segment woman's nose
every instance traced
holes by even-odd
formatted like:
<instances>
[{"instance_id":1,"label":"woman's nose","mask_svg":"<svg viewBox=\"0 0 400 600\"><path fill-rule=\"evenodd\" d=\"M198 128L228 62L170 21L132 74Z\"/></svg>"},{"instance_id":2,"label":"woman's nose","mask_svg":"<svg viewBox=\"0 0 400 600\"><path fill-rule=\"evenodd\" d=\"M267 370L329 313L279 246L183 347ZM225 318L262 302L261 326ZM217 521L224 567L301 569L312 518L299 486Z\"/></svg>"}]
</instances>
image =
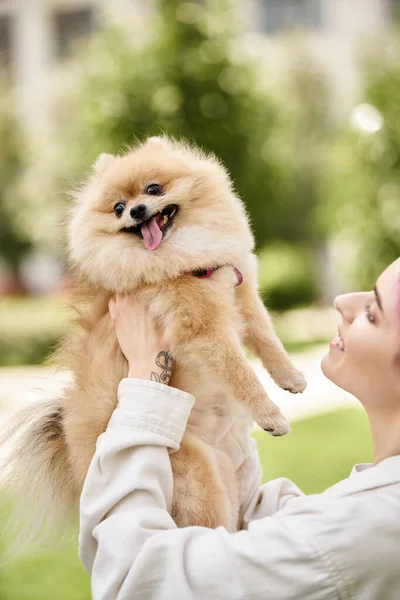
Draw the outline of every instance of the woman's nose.
<instances>
[{"instance_id":1,"label":"woman's nose","mask_svg":"<svg viewBox=\"0 0 400 600\"><path fill-rule=\"evenodd\" d=\"M342 315L343 319L351 323L354 319L356 313L354 309L354 304L351 300L353 295L351 294L345 294L337 296L334 300L334 306L338 312Z\"/></svg>"}]
</instances>

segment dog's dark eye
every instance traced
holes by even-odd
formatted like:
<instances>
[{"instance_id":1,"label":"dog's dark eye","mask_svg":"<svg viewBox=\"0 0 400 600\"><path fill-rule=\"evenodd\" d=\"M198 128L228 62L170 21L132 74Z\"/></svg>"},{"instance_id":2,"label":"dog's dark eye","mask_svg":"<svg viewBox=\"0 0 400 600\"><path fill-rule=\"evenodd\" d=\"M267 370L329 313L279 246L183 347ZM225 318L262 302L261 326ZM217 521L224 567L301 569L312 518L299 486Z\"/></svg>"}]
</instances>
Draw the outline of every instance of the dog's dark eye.
<instances>
[{"instance_id":1,"label":"dog's dark eye","mask_svg":"<svg viewBox=\"0 0 400 600\"><path fill-rule=\"evenodd\" d=\"M162 186L158 184L149 184L145 189L145 193L149 195L158 196L162 194Z\"/></svg>"},{"instance_id":2,"label":"dog's dark eye","mask_svg":"<svg viewBox=\"0 0 400 600\"><path fill-rule=\"evenodd\" d=\"M124 212L125 206L123 203L120 202L114 205L114 211L117 217L121 217L122 213Z\"/></svg>"}]
</instances>

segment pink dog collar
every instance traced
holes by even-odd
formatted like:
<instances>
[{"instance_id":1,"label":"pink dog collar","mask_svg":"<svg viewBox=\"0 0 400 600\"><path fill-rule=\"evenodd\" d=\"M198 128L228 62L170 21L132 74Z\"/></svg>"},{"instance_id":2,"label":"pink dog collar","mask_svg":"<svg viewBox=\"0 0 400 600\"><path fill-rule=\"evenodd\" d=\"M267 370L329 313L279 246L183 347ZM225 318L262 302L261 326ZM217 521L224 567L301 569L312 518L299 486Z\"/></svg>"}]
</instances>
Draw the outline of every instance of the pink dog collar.
<instances>
[{"instance_id":1,"label":"pink dog collar","mask_svg":"<svg viewBox=\"0 0 400 600\"><path fill-rule=\"evenodd\" d=\"M191 272L193 276L194 276L198 278L209 278L213 273L213 272L217 270L223 266L229 266L227 265L221 265L221 266L205 268L203 269L198 269ZM243 276L241 272L235 267L232 265L228 265L233 267L235 273L237 278L237 282L235 286L236 287L242 284L243 280Z\"/></svg>"}]
</instances>

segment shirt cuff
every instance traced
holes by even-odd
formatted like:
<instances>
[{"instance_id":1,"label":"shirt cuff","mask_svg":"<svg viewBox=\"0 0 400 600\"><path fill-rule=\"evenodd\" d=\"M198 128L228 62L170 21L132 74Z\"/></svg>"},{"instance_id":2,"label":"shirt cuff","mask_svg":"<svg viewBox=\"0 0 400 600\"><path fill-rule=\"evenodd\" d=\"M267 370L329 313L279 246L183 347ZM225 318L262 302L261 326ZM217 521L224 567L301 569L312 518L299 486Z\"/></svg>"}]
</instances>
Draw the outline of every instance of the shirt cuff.
<instances>
[{"instance_id":1,"label":"shirt cuff","mask_svg":"<svg viewBox=\"0 0 400 600\"><path fill-rule=\"evenodd\" d=\"M180 445L195 399L192 395L172 387L154 381L131 378L123 378L118 387L118 404L111 417L107 429L114 429L122 426L154 432L169 438Z\"/></svg>"}]
</instances>

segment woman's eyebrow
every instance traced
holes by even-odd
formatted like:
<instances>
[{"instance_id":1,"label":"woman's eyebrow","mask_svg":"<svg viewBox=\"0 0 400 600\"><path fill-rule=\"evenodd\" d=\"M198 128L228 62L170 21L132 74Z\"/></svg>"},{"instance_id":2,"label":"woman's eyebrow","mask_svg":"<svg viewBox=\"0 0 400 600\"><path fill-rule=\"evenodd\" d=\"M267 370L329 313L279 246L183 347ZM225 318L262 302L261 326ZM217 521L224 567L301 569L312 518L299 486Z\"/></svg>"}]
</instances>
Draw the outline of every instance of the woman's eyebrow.
<instances>
[{"instance_id":1,"label":"woman's eyebrow","mask_svg":"<svg viewBox=\"0 0 400 600\"><path fill-rule=\"evenodd\" d=\"M381 298L376 285L374 286L374 290L376 298L377 303L379 308L383 315L384 313L382 305Z\"/></svg>"}]
</instances>

